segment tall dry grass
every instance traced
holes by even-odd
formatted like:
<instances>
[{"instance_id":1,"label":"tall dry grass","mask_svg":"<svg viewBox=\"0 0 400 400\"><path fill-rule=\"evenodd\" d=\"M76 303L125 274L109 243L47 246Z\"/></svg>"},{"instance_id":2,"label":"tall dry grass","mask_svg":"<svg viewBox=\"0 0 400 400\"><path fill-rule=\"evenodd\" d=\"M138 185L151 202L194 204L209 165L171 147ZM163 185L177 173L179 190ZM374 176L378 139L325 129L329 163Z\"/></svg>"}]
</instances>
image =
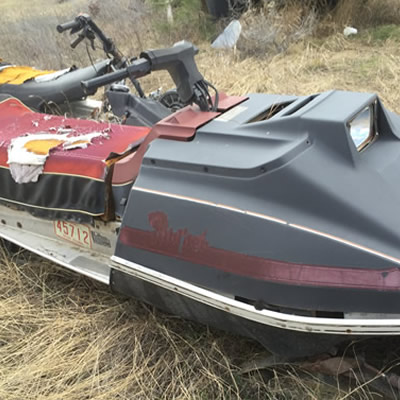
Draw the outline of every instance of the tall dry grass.
<instances>
[{"instance_id":1,"label":"tall dry grass","mask_svg":"<svg viewBox=\"0 0 400 400\"><path fill-rule=\"evenodd\" d=\"M388 107L395 111L400 112L400 92L397 88L400 84L400 47L398 41L389 40L377 43L371 42L368 35L360 39L345 39L342 34L336 34L323 40L308 40L292 45L286 53L264 58L254 57L241 57L240 53L235 55L231 52L214 52L208 48L204 49L198 57L198 63L201 70L206 72L207 79L215 83L222 90L231 93L267 92L271 93L300 94L314 93L334 89L373 92L378 93Z\"/></svg>"},{"instance_id":2,"label":"tall dry grass","mask_svg":"<svg viewBox=\"0 0 400 400\"><path fill-rule=\"evenodd\" d=\"M241 365L266 353L256 343L161 313L142 303L112 293L104 286L65 270L26 252L10 255L1 250L0 263L0 399L10 400L31 399L51 400L170 399L220 399L313 400L318 399L337 400L352 399L356 400L375 399L374 391L353 379L353 387L347 388L345 380L340 388L334 378L329 385L316 375L301 369L289 366L243 374ZM391 342L391 352L396 350Z\"/></svg>"},{"instance_id":3,"label":"tall dry grass","mask_svg":"<svg viewBox=\"0 0 400 400\"><path fill-rule=\"evenodd\" d=\"M0 308L0 398L9 400L32 399L61 400L100 399L256 399L314 399L320 396L331 399L340 398L341 393L336 387L323 385L318 379L310 375L301 375L296 369L289 369L287 374L278 370L271 373L269 381L264 381L262 373L241 374L240 364L249 360L263 350L254 343L161 313L141 303L113 294L104 286L61 269L44 260L24 252L13 256L3 253L1 257Z\"/></svg>"}]
</instances>

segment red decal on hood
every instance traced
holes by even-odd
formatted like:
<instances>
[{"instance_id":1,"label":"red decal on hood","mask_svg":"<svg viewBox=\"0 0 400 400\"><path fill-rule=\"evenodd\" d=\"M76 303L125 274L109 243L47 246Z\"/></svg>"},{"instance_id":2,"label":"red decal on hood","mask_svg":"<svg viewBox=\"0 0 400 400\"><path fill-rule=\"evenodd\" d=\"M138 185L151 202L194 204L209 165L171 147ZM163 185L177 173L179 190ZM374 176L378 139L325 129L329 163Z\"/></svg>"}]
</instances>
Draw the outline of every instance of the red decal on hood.
<instances>
[{"instance_id":1,"label":"red decal on hood","mask_svg":"<svg viewBox=\"0 0 400 400\"><path fill-rule=\"evenodd\" d=\"M147 231L126 226L122 228L119 239L124 245L171 257L189 262L214 268L221 271L266 281L302 286L315 286L396 291L400 291L400 270L394 267L383 270L331 266L311 265L268 259L210 246L206 238L207 232L196 235L191 234L186 228L175 230L169 227L168 217L164 212L156 211L148 215L149 222L153 230Z\"/></svg>"}]
</instances>

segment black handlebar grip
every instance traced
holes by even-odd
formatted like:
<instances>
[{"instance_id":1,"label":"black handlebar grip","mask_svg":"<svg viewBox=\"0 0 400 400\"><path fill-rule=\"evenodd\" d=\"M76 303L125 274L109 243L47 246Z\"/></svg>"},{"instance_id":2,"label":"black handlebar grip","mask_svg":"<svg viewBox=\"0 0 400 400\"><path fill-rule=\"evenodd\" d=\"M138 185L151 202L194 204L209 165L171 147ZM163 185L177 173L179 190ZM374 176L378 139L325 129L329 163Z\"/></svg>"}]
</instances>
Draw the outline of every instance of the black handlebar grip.
<instances>
[{"instance_id":1,"label":"black handlebar grip","mask_svg":"<svg viewBox=\"0 0 400 400\"><path fill-rule=\"evenodd\" d=\"M57 25L57 27L56 28L59 33L61 33L67 30L71 29L78 28L81 26L81 21L80 23L79 19L74 19L76 20L71 21L61 24Z\"/></svg>"},{"instance_id":2,"label":"black handlebar grip","mask_svg":"<svg viewBox=\"0 0 400 400\"><path fill-rule=\"evenodd\" d=\"M94 90L98 88L99 87L107 85L120 80L124 79L129 76L129 72L125 69L121 70L120 70L91 79L86 81L81 81L81 85L86 93Z\"/></svg>"}]
</instances>

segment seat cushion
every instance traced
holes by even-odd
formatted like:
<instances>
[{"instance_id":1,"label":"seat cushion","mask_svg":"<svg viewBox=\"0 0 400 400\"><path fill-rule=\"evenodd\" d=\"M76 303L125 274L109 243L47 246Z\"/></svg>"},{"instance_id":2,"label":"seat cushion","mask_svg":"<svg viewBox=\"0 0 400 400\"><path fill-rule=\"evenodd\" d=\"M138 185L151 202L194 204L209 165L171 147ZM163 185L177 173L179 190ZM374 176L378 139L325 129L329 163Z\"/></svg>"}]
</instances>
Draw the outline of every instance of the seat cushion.
<instances>
[{"instance_id":1,"label":"seat cushion","mask_svg":"<svg viewBox=\"0 0 400 400\"><path fill-rule=\"evenodd\" d=\"M132 127L86 120L81 120L36 113L32 111L16 99L10 98L0 103L0 177L2 184L0 188L0 198L4 201L8 201L24 206L43 210L47 209L80 212L91 215L103 215L110 205L110 187L114 163L129 154L142 143L150 129L146 127ZM36 179L29 179L29 173L37 166L42 169ZM18 176L11 176L10 165L17 171Z\"/></svg>"}]
</instances>

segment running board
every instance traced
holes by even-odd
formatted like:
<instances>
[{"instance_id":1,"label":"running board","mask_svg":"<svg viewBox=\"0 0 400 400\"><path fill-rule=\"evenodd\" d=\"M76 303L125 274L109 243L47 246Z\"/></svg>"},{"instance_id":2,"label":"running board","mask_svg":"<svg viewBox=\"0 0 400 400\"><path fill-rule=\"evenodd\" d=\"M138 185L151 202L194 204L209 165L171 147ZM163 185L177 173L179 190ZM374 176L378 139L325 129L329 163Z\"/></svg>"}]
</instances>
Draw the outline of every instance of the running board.
<instances>
[{"instance_id":1,"label":"running board","mask_svg":"<svg viewBox=\"0 0 400 400\"><path fill-rule=\"evenodd\" d=\"M0 237L34 253L58 264L71 270L106 284L110 283L110 273L111 269L109 265L110 259L108 256L85 249L65 241L62 242L51 238L25 231L21 229L12 227L6 225L2 225L0 231Z\"/></svg>"},{"instance_id":2,"label":"running board","mask_svg":"<svg viewBox=\"0 0 400 400\"><path fill-rule=\"evenodd\" d=\"M400 319L386 319L370 318L350 319L310 317L277 312L265 309L257 310L251 305L197 286L116 256L111 256L112 268L134 277L171 291L206 305L233 315L265 325L283 329L309 333L334 334L351 336L356 335L379 336L400 335Z\"/></svg>"}]
</instances>

